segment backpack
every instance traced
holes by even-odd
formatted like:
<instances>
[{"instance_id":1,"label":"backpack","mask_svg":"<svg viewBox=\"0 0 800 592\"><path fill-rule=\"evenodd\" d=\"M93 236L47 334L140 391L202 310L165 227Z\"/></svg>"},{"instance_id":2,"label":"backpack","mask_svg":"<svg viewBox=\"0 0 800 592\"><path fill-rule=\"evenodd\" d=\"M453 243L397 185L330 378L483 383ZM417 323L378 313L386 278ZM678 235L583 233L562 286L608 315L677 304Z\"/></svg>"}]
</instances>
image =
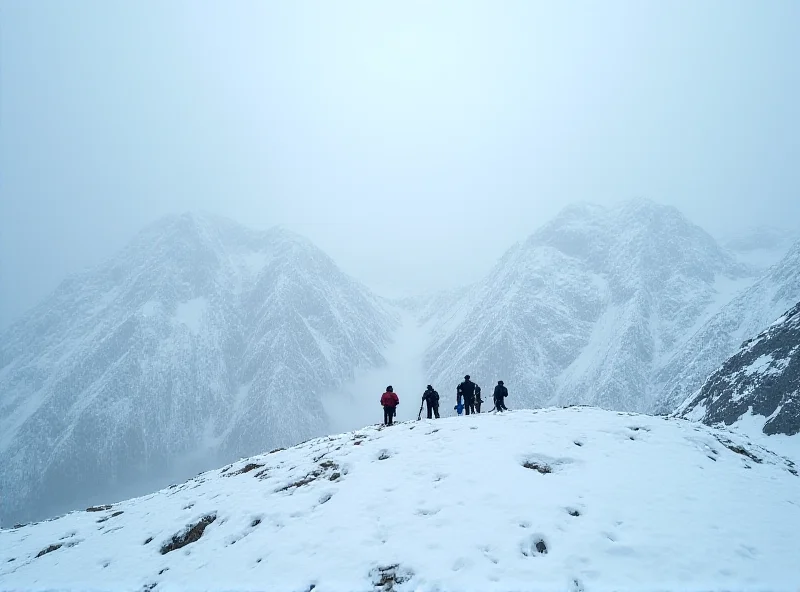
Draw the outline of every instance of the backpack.
<instances>
[{"instance_id":1,"label":"backpack","mask_svg":"<svg viewBox=\"0 0 800 592\"><path fill-rule=\"evenodd\" d=\"M459 385L458 390L463 396L469 397L474 395L476 386L473 382L466 380Z\"/></svg>"}]
</instances>

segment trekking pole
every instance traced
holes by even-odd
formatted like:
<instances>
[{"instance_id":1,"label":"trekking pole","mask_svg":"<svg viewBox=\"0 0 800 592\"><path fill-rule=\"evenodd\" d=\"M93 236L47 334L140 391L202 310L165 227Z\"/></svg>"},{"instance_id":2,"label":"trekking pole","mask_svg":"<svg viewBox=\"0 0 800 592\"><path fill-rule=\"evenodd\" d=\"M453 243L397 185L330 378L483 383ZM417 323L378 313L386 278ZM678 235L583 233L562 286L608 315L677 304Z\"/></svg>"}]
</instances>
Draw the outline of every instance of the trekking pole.
<instances>
[{"instance_id":1,"label":"trekking pole","mask_svg":"<svg viewBox=\"0 0 800 592\"><path fill-rule=\"evenodd\" d=\"M424 403L424 399L421 403L421 404L418 415L418 420L421 420L421 416L423 408Z\"/></svg>"}]
</instances>

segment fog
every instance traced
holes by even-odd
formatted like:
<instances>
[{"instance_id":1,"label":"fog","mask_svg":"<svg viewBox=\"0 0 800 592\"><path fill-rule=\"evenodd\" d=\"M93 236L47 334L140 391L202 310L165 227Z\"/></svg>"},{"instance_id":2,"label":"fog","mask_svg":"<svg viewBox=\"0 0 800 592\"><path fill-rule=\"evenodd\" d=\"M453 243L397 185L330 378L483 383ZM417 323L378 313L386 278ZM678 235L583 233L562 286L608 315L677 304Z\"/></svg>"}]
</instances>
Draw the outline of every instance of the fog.
<instances>
[{"instance_id":1,"label":"fog","mask_svg":"<svg viewBox=\"0 0 800 592\"><path fill-rule=\"evenodd\" d=\"M385 352L386 364L358 372L353 380L347 381L333 392L326 392L322 398L331 431L342 432L358 429L373 423L382 412L379 402L382 388L391 385L400 400L396 413L396 422L416 419L419 415L422 394L429 379L426 374L422 356L430 340L429 327L419 325L415 316L407 313L402 317L400 327L393 336L393 342ZM453 415L454 411L448 411L448 406L442 396L441 416Z\"/></svg>"},{"instance_id":2,"label":"fog","mask_svg":"<svg viewBox=\"0 0 800 592\"><path fill-rule=\"evenodd\" d=\"M764 3L737 1L584 4L529 2L290 2L160 2L114 3L87 0L79 3L2 2L0 17L0 326L7 324L47 294L66 275L106 259L145 225L169 212L208 210L259 228L281 223L311 238L345 270L384 295L404 295L454 286L479 278L508 246L573 201L608 203L640 196L677 206L694 221L717 233L753 224L795 224L800 212L800 116L800 42L796 34L800 5L789 0Z\"/></svg>"}]
</instances>

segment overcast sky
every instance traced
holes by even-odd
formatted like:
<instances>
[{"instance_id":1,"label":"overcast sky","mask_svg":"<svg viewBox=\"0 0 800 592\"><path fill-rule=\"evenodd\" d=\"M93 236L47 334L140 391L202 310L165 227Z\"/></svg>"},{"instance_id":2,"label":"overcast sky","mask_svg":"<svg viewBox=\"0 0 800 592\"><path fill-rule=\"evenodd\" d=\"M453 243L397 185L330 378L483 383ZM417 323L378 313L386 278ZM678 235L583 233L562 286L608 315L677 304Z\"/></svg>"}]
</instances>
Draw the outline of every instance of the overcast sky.
<instances>
[{"instance_id":1,"label":"overcast sky","mask_svg":"<svg viewBox=\"0 0 800 592\"><path fill-rule=\"evenodd\" d=\"M800 224L800 1L786 1L520 2L328 2L20 1L0 0L0 327L42 298L66 275L109 257L146 224L169 212L208 210L259 228L281 223L311 238L349 272L385 295L405 294L452 286L479 278L507 248L573 201L608 203L640 196L672 204L711 231L757 223Z\"/></svg>"}]
</instances>

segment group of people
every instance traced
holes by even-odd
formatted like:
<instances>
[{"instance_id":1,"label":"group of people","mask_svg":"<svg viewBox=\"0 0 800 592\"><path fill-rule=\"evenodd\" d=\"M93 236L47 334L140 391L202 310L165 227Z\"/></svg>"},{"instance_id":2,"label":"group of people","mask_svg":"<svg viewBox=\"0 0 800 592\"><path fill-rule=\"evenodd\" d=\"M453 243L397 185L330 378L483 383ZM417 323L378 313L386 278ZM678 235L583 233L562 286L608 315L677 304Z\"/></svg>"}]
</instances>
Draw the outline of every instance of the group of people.
<instances>
[{"instance_id":1,"label":"group of people","mask_svg":"<svg viewBox=\"0 0 800 592\"><path fill-rule=\"evenodd\" d=\"M472 381L469 375L465 375L464 381L457 386L457 402L454 408L459 416L463 412L467 415L481 412L481 406L484 402L481 396L481 387ZM380 402L384 410L384 425L393 425L393 419L396 414L396 409L399 404L399 398L390 384L381 397ZM421 418L423 404L427 407L427 419L440 418L439 407L439 395L432 385L428 385L422 396L422 402L418 419ZM494 389L493 398L494 405L493 410L500 412L508 410L505 404L505 399L508 395L508 390L500 379Z\"/></svg>"}]
</instances>

